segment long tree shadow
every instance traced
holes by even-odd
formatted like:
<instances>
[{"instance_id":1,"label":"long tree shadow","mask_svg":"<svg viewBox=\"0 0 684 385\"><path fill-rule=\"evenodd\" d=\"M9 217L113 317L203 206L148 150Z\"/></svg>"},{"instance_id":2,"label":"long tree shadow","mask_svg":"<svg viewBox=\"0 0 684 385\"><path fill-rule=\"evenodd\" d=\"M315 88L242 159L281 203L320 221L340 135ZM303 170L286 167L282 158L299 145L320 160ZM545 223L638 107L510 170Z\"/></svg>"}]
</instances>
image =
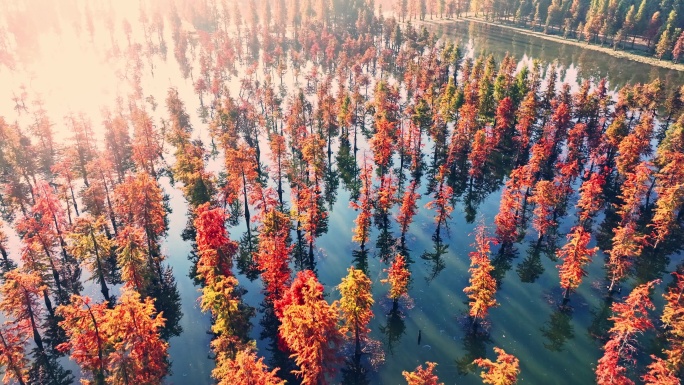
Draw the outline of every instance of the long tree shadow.
<instances>
[{"instance_id":1,"label":"long tree shadow","mask_svg":"<svg viewBox=\"0 0 684 385\"><path fill-rule=\"evenodd\" d=\"M517 265L516 270L521 281L525 283L533 283L543 274L544 270L541 260L541 255L542 247L541 242L532 242L532 246L530 249L526 258Z\"/></svg>"},{"instance_id":2,"label":"long tree shadow","mask_svg":"<svg viewBox=\"0 0 684 385\"><path fill-rule=\"evenodd\" d=\"M426 278L426 282L430 282L436 278L446 266L443 257L443 255L447 253L448 249L448 245L443 243L440 233L440 226L438 226L432 237L433 243L433 247L432 251L426 251L421 255L421 259L425 260L430 267L430 272Z\"/></svg>"},{"instance_id":3,"label":"long tree shadow","mask_svg":"<svg viewBox=\"0 0 684 385\"><path fill-rule=\"evenodd\" d=\"M284 344L280 339L278 330L280 326L280 322L275 313L272 302L265 300L260 304L260 311L263 315L259 323L262 328L259 336L260 340L268 340L268 345L266 349L270 354L268 359L269 367L276 367L280 368L277 374L282 379L287 381L287 383L295 384L299 383L299 379L291 372L298 369L298 368Z\"/></svg>"},{"instance_id":4,"label":"long tree shadow","mask_svg":"<svg viewBox=\"0 0 684 385\"><path fill-rule=\"evenodd\" d=\"M504 278L506 274L512 267L512 261L517 257L518 251L512 245L508 247L501 247L497 253L492 260L492 265L494 268L492 275L495 279L497 283L497 288L501 288Z\"/></svg>"},{"instance_id":5,"label":"long tree shadow","mask_svg":"<svg viewBox=\"0 0 684 385\"><path fill-rule=\"evenodd\" d=\"M404 334L406 334L406 326L403 318L403 314L399 309L398 303L393 301L393 306L389 313L387 314L386 323L379 326L379 330L385 337L385 343L390 354L394 355L394 347L401 339Z\"/></svg>"},{"instance_id":6,"label":"long tree shadow","mask_svg":"<svg viewBox=\"0 0 684 385\"><path fill-rule=\"evenodd\" d=\"M543 344L546 349L555 352L562 352L564 346L567 341L574 338L574 329L571 322L573 309L569 306L565 305L558 305L550 315L549 318L540 329L542 335L548 341Z\"/></svg>"},{"instance_id":7,"label":"long tree shadow","mask_svg":"<svg viewBox=\"0 0 684 385\"><path fill-rule=\"evenodd\" d=\"M477 331L473 331L469 327L469 330L462 339L463 350L465 354L455 360L457 371L459 375L464 376L475 371L476 367L473 363L474 359L486 357L487 345L492 343L491 337L487 331L480 329Z\"/></svg>"},{"instance_id":8,"label":"long tree shadow","mask_svg":"<svg viewBox=\"0 0 684 385\"><path fill-rule=\"evenodd\" d=\"M143 294L155 299L154 305L158 313L162 313L166 321L160 332L161 337L167 341L172 337L180 335L183 331L180 321L183 316L181 309L181 300L175 277L171 266L162 266L162 281L153 280Z\"/></svg>"},{"instance_id":9,"label":"long tree shadow","mask_svg":"<svg viewBox=\"0 0 684 385\"><path fill-rule=\"evenodd\" d=\"M34 360L28 371L28 384L64 385L74 384L75 378L71 370L67 370L58 362L58 355L52 353L47 350L42 352L39 348L34 348L32 352Z\"/></svg>"}]
</instances>

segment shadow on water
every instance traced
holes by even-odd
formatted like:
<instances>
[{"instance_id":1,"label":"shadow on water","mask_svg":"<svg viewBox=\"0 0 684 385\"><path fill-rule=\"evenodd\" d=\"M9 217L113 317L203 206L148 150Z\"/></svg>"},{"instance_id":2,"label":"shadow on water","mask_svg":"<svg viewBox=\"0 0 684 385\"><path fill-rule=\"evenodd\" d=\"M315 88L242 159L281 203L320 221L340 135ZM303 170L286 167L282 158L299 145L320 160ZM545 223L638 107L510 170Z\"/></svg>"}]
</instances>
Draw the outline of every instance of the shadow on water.
<instances>
[{"instance_id":1,"label":"shadow on water","mask_svg":"<svg viewBox=\"0 0 684 385\"><path fill-rule=\"evenodd\" d=\"M567 341L574 338L574 328L571 322L573 310L570 306L564 305L558 305L550 315L549 318L540 329L541 335L547 340L543 344L545 348L553 352L560 352L564 350L564 346Z\"/></svg>"}]
</instances>

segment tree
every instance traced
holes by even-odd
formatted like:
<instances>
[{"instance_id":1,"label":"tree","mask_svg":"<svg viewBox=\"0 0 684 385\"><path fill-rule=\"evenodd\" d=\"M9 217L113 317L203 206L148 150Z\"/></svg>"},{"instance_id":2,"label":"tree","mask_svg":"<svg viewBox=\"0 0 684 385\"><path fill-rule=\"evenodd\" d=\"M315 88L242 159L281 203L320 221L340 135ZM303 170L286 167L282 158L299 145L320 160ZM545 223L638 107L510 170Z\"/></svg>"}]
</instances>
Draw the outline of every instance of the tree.
<instances>
[{"instance_id":1,"label":"tree","mask_svg":"<svg viewBox=\"0 0 684 385\"><path fill-rule=\"evenodd\" d=\"M561 195L558 191L557 187L553 181L541 180L535 184L533 196L529 200L536 205L533 211L534 216L532 224L539 234L539 239L543 238L547 233L557 225L556 221L557 209Z\"/></svg>"},{"instance_id":2,"label":"tree","mask_svg":"<svg viewBox=\"0 0 684 385\"><path fill-rule=\"evenodd\" d=\"M675 63L678 63L681 57L684 52L684 29L680 34L675 43L674 47L672 51L672 58Z\"/></svg>"},{"instance_id":3,"label":"tree","mask_svg":"<svg viewBox=\"0 0 684 385\"><path fill-rule=\"evenodd\" d=\"M302 384L306 385L327 384L326 375L334 375L336 371L334 364L338 362L337 353L342 337L341 333L337 328L337 313L335 308L327 303L323 297L323 288L312 271L305 270L298 273L290 288L281 299L275 303L276 312L281 322L279 329L279 336L291 352L299 369L292 372L302 378Z\"/></svg>"},{"instance_id":4,"label":"tree","mask_svg":"<svg viewBox=\"0 0 684 385\"><path fill-rule=\"evenodd\" d=\"M605 184L605 178L600 172L593 172L588 179L584 181L579 188L579 198L576 205L578 213L577 214L580 224L584 225L600 210L604 203L603 192L603 188Z\"/></svg>"},{"instance_id":5,"label":"tree","mask_svg":"<svg viewBox=\"0 0 684 385\"><path fill-rule=\"evenodd\" d=\"M680 385L681 383L675 372L670 368L667 362L661 358L651 355L653 362L646 367L650 370L640 378L644 381L645 385Z\"/></svg>"},{"instance_id":6,"label":"tree","mask_svg":"<svg viewBox=\"0 0 684 385\"><path fill-rule=\"evenodd\" d=\"M591 233L586 230L581 226L577 226L572 228L570 233L567 235L568 241L562 248L557 250L556 254L558 258L563 260L563 264L559 266L560 286L565 290L564 295L564 299L568 300L570 291L578 288L582 280L587 274L585 269L586 265L590 263L592 258L598 250L598 247L589 249L587 246L591 238Z\"/></svg>"},{"instance_id":7,"label":"tree","mask_svg":"<svg viewBox=\"0 0 684 385\"><path fill-rule=\"evenodd\" d=\"M119 233L117 237L114 241L116 247L117 263L121 270L121 276L126 286L133 287L137 292L142 293L148 287L150 276L153 272L149 270L147 263L144 232L139 227L131 226L125 226Z\"/></svg>"},{"instance_id":8,"label":"tree","mask_svg":"<svg viewBox=\"0 0 684 385\"><path fill-rule=\"evenodd\" d=\"M476 250L469 253L471 261L469 271L471 275L469 281L470 285L463 290L468 295L469 301L469 313L472 318L474 327L479 319L484 320L490 308L496 306L497 302L495 298L497 284L491 273L494 269L489 258L490 250L490 239L486 234L486 230L483 224L480 224L475 231L475 241L472 245Z\"/></svg>"},{"instance_id":9,"label":"tree","mask_svg":"<svg viewBox=\"0 0 684 385\"><path fill-rule=\"evenodd\" d=\"M507 184L502 193L500 207L498 212L495 217L494 221L496 226L495 230L498 242L502 244L502 247L509 247L518 239L518 218L522 209L520 191Z\"/></svg>"},{"instance_id":10,"label":"tree","mask_svg":"<svg viewBox=\"0 0 684 385\"><path fill-rule=\"evenodd\" d=\"M373 201L373 196L372 175L373 167L370 159L364 159L364 164L361 170L361 184L359 202L350 201L350 206L356 210L360 210L355 222L356 225L352 231L353 235L352 240L359 243L363 248L368 240L371 224Z\"/></svg>"},{"instance_id":11,"label":"tree","mask_svg":"<svg viewBox=\"0 0 684 385\"><path fill-rule=\"evenodd\" d=\"M672 44L672 37L670 36L671 32L670 33L670 28L665 28L659 39L655 49L656 57L661 60L665 58L667 54L671 52Z\"/></svg>"},{"instance_id":12,"label":"tree","mask_svg":"<svg viewBox=\"0 0 684 385\"><path fill-rule=\"evenodd\" d=\"M25 349L26 349L27 337L17 325L7 325L0 328L0 366L4 367L3 383L6 384L14 380L21 385L25 385L28 379L28 366L29 360L27 359Z\"/></svg>"},{"instance_id":13,"label":"tree","mask_svg":"<svg viewBox=\"0 0 684 385\"><path fill-rule=\"evenodd\" d=\"M16 269L8 272L4 276L4 282L0 289L1 298L0 303L0 309L5 315L13 320L17 325L21 325L21 333L30 332L39 351L44 353L44 348L41 336L38 329L38 323L43 310L39 305L39 299L45 288L40 277L35 273L24 273Z\"/></svg>"},{"instance_id":14,"label":"tree","mask_svg":"<svg viewBox=\"0 0 684 385\"><path fill-rule=\"evenodd\" d=\"M383 272L387 272L387 278L380 281L381 283L390 284L390 290L387 296L392 299L395 305L400 297L408 293L408 286L410 279L410 271L407 266L405 257L400 254L397 254L388 269L383 269Z\"/></svg>"},{"instance_id":15,"label":"tree","mask_svg":"<svg viewBox=\"0 0 684 385\"><path fill-rule=\"evenodd\" d=\"M114 195L114 210L117 216L124 225L134 225L144 230L147 247L148 262L152 271L156 271L160 275L160 264L163 257L159 254L158 240L167 230L167 220L163 194L158 182L145 172L139 172L133 176L128 176L124 181L116 187Z\"/></svg>"},{"instance_id":16,"label":"tree","mask_svg":"<svg viewBox=\"0 0 684 385\"><path fill-rule=\"evenodd\" d=\"M367 326L373 317L372 306L374 302L371 290L371 281L361 270L355 269L353 266L348 269L348 275L342 279L342 281L338 287L341 295L338 306L341 312L342 326L340 330L344 335L351 334L353 340L355 344L355 356L360 358L361 352L361 341L367 339L370 330Z\"/></svg>"},{"instance_id":17,"label":"tree","mask_svg":"<svg viewBox=\"0 0 684 385\"><path fill-rule=\"evenodd\" d=\"M433 362L426 362L426 366L424 369L421 364L412 372L403 371L402 374L406 380L409 385L443 385L443 383L438 383L439 379L433 372L437 364Z\"/></svg>"},{"instance_id":18,"label":"tree","mask_svg":"<svg viewBox=\"0 0 684 385\"><path fill-rule=\"evenodd\" d=\"M254 258L260 271L262 271L261 276L264 282L268 300L274 301L280 299L290 283L291 277L291 272L289 266L289 255L293 248L288 241L291 228L291 223L288 215L272 207L263 216L259 234L259 248Z\"/></svg>"},{"instance_id":19,"label":"tree","mask_svg":"<svg viewBox=\"0 0 684 385\"><path fill-rule=\"evenodd\" d=\"M158 131L148 113L143 109L134 107L131 113L131 117L133 125L132 159L135 163L137 170L146 172L153 176L156 176L155 167L156 161L160 158L162 151L161 143L163 138Z\"/></svg>"},{"instance_id":20,"label":"tree","mask_svg":"<svg viewBox=\"0 0 684 385\"><path fill-rule=\"evenodd\" d=\"M169 344L160 338L159 332L164 326L165 320L161 314L156 314L152 298L141 299L139 294L132 290L123 288L118 305L107 313L106 329L109 335L108 342L111 346L112 351L109 357L107 383L114 384L159 384L167 373L169 365L167 349Z\"/></svg>"},{"instance_id":21,"label":"tree","mask_svg":"<svg viewBox=\"0 0 684 385\"><path fill-rule=\"evenodd\" d=\"M105 217L94 218L87 216L77 218L73 228L67 235L70 253L79 260L84 262L93 275L93 280L97 281L100 285L101 291L106 301L110 302L109 290L106 283L110 278L111 272L106 269L105 260L109 257L113 247L112 243L102 230L105 225Z\"/></svg>"},{"instance_id":22,"label":"tree","mask_svg":"<svg viewBox=\"0 0 684 385\"><path fill-rule=\"evenodd\" d=\"M195 217L194 224L196 231L196 237L197 249L199 257L197 264L197 273L209 286L215 280L224 276L231 276L232 261L236 253L238 247L236 243L228 238L225 226L227 216L224 210L220 208L215 208L211 209L209 203L204 203L195 209Z\"/></svg>"},{"instance_id":23,"label":"tree","mask_svg":"<svg viewBox=\"0 0 684 385\"><path fill-rule=\"evenodd\" d=\"M678 273L672 273L675 278L674 285L663 295L666 301L661 320L666 327L666 331L665 335L669 345L664 351L668 363L676 372L684 368L684 274Z\"/></svg>"},{"instance_id":24,"label":"tree","mask_svg":"<svg viewBox=\"0 0 684 385\"><path fill-rule=\"evenodd\" d=\"M633 381L626 376L627 370L626 364L632 361L636 349L634 345L636 335L654 327L649 317L648 311L655 308L650 298L650 292L659 281L652 281L635 287L623 303L617 302L612 305L613 316L608 319L614 323L609 332L610 338L604 347L604 354L599 360L595 370L597 385L634 385Z\"/></svg>"},{"instance_id":25,"label":"tree","mask_svg":"<svg viewBox=\"0 0 684 385\"><path fill-rule=\"evenodd\" d=\"M612 242L612 248L608 251L609 257L607 267L610 278L609 292L613 290L615 284L621 280L626 276L633 264L634 258L638 256L643 249L644 244L646 240L646 236L642 235L637 231L635 222L631 221L622 227L621 225L616 228Z\"/></svg>"},{"instance_id":26,"label":"tree","mask_svg":"<svg viewBox=\"0 0 684 385\"><path fill-rule=\"evenodd\" d=\"M405 244L405 236L413 219L417 212L417 201L420 197L420 195L417 191L418 185L416 180L414 180L405 191L402 199L401 204L397 218L401 231L401 236L402 248Z\"/></svg>"},{"instance_id":27,"label":"tree","mask_svg":"<svg viewBox=\"0 0 684 385\"><path fill-rule=\"evenodd\" d=\"M515 356L506 353L503 349L494 346L494 350L497 355L496 363L491 361L492 360L479 358L473 361L473 363L487 370L485 373L485 371L481 372L481 376L485 384L498 385L514 385L517 381L517 377L520 371L519 366L519 361Z\"/></svg>"},{"instance_id":28,"label":"tree","mask_svg":"<svg viewBox=\"0 0 684 385\"><path fill-rule=\"evenodd\" d=\"M108 308L106 303L92 304L90 298L73 295L70 304L60 306L56 312L63 318L59 323L68 337L68 341L59 345L57 350L64 351L71 351L71 358L80 366L82 370L92 372L94 383L100 385L105 385L104 381L108 362L107 330L105 326Z\"/></svg>"},{"instance_id":29,"label":"tree","mask_svg":"<svg viewBox=\"0 0 684 385\"><path fill-rule=\"evenodd\" d=\"M248 349L239 351L236 355L235 359L223 361L221 366L217 367L211 374L218 380L218 385L231 385L245 383L252 385L283 385L286 383L275 375L279 368L269 371L267 366L263 362L263 358L257 358L256 354Z\"/></svg>"}]
</instances>

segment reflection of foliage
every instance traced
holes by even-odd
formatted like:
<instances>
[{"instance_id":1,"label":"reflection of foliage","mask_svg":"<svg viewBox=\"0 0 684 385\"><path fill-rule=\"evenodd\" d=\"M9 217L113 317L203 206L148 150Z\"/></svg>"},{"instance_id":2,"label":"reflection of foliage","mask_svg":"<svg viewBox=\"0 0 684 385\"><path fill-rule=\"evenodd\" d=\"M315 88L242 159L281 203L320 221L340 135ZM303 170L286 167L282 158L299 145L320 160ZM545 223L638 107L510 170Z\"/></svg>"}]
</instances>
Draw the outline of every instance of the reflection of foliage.
<instances>
[{"instance_id":1,"label":"reflection of foliage","mask_svg":"<svg viewBox=\"0 0 684 385\"><path fill-rule=\"evenodd\" d=\"M65 355L57 349L57 346L62 343L67 342L68 338L64 330L57 324L64 319L58 314L53 315L49 314L48 315L43 323L44 334L43 336L43 342L47 344L50 348L48 353L60 357Z\"/></svg>"},{"instance_id":2,"label":"reflection of foliage","mask_svg":"<svg viewBox=\"0 0 684 385\"><path fill-rule=\"evenodd\" d=\"M154 305L157 312L162 314L166 320L163 328L160 329L161 336L165 341L174 336L179 336L183 331L182 325L180 325L180 321L183 315L180 305L181 301L176 281L174 276L172 267L165 265L162 269L162 281L155 280L149 287L147 295L155 299Z\"/></svg>"},{"instance_id":3,"label":"reflection of foliage","mask_svg":"<svg viewBox=\"0 0 684 385\"><path fill-rule=\"evenodd\" d=\"M611 308L613 301L613 297L606 297L600 307L590 310L593 315L592 322L588 329L589 335L596 340L603 341L608 338L608 331L614 323L608 319L612 314Z\"/></svg>"},{"instance_id":4,"label":"reflection of foliage","mask_svg":"<svg viewBox=\"0 0 684 385\"><path fill-rule=\"evenodd\" d=\"M548 341L548 343L543 343L545 348L551 351L558 352L563 351L563 346L567 340L574 338L574 330L571 323L572 317L572 309L567 306L560 306L550 314L549 319L540 330L542 334Z\"/></svg>"},{"instance_id":5,"label":"reflection of foliage","mask_svg":"<svg viewBox=\"0 0 684 385\"><path fill-rule=\"evenodd\" d=\"M442 243L442 239L440 235L440 229L439 225L435 233L432 237L433 242L433 251L425 251L420 257L430 265L431 269L430 273L426 279L429 282L435 279L439 274L445 267L445 263L442 256L447 253L448 245Z\"/></svg>"},{"instance_id":6,"label":"reflection of foliage","mask_svg":"<svg viewBox=\"0 0 684 385\"><path fill-rule=\"evenodd\" d=\"M273 368L277 367L281 369L278 373L279 377L287 381L287 383L297 383L297 380L292 371L297 369L295 362L289 356L289 352L284 352L279 347L278 329L280 325L280 321L276 315L273 307L273 303L269 301L261 302L259 311L263 314L259 323L262 328L259 336L260 340L269 340L266 350L270 352L269 366Z\"/></svg>"},{"instance_id":7,"label":"reflection of foliage","mask_svg":"<svg viewBox=\"0 0 684 385\"><path fill-rule=\"evenodd\" d=\"M392 309L387 316L386 325L379 325L379 331L386 336L386 344L390 354L393 354L393 348L394 344L399 342L401 338L405 333L406 327L401 313L396 302L394 302Z\"/></svg>"},{"instance_id":8,"label":"reflection of foliage","mask_svg":"<svg viewBox=\"0 0 684 385\"><path fill-rule=\"evenodd\" d=\"M395 239L393 235L390 231L390 222L387 214L384 213L376 217L376 222L377 226L380 231L376 243L376 247L378 255L383 262L388 261L394 253Z\"/></svg>"},{"instance_id":9,"label":"reflection of foliage","mask_svg":"<svg viewBox=\"0 0 684 385\"><path fill-rule=\"evenodd\" d=\"M360 249L352 251L352 260L356 268L362 271L367 275L369 274L368 257L368 251L363 245Z\"/></svg>"},{"instance_id":10,"label":"reflection of foliage","mask_svg":"<svg viewBox=\"0 0 684 385\"><path fill-rule=\"evenodd\" d=\"M350 200L355 200L359 197L360 182L357 177L359 170L355 157L351 153L351 149L349 141L344 135L340 139L340 144L337 156L336 158L337 162L339 176L345 187L351 194Z\"/></svg>"},{"instance_id":11,"label":"reflection of foliage","mask_svg":"<svg viewBox=\"0 0 684 385\"><path fill-rule=\"evenodd\" d=\"M522 262L518 264L516 270L522 282L527 283L533 283L543 274L544 270L540 257L541 251L540 245L537 241L530 251L528 255Z\"/></svg>"},{"instance_id":12,"label":"reflection of foliage","mask_svg":"<svg viewBox=\"0 0 684 385\"><path fill-rule=\"evenodd\" d=\"M339 172L335 169L329 166L326 169L324 176L324 192L323 197L326 203L328 204L329 210L332 210L337 198L337 192L339 184Z\"/></svg>"},{"instance_id":13,"label":"reflection of foliage","mask_svg":"<svg viewBox=\"0 0 684 385\"><path fill-rule=\"evenodd\" d=\"M37 348L33 350L33 355L35 358L33 364L29 370L29 379L28 384L68 385L74 383L74 377L71 370L67 370L62 367L57 360L58 356L50 354L47 352L41 352Z\"/></svg>"},{"instance_id":14,"label":"reflection of foliage","mask_svg":"<svg viewBox=\"0 0 684 385\"><path fill-rule=\"evenodd\" d=\"M253 230L244 233L239 242L239 246L237 258L237 267L240 274L244 274L251 282L259 277L259 270L253 257L258 248L258 237L256 228L251 229Z\"/></svg>"},{"instance_id":15,"label":"reflection of foliage","mask_svg":"<svg viewBox=\"0 0 684 385\"><path fill-rule=\"evenodd\" d=\"M370 385L370 381L367 377L368 371L366 367L362 364L360 358L354 358L352 359L348 359L345 361L346 365L341 369L342 375L342 384L347 385Z\"/></svg>"},{"instance_id":16,"label":"reflection of foliage","mask_svg":"<svg viewBox=\"0 0 684 385\"><path fill-rule=\"evenodd\" d=\"M472 361L478 358L486 357L486 345L492 342L489 333L481 330L476 332L469 331L462 339L463 349L465 351L465 355L456 359L455 362L459 375L466 375L474 372L476 368Z\"/></svg>"},{"instance_id":17,"label":"reflection of foliage","mask_svg":"<svg viewBox=\"0 0 684 385\"><path fill-rule=\"evenodd\" d=\"M517 250L513 248L502 247L496 255L492 260L492 264L494 268L492 275L497 281L498 288L500 288L503 282L503 279L512 266L512 261L517 255Z\"/></svg>"}]
</instances>

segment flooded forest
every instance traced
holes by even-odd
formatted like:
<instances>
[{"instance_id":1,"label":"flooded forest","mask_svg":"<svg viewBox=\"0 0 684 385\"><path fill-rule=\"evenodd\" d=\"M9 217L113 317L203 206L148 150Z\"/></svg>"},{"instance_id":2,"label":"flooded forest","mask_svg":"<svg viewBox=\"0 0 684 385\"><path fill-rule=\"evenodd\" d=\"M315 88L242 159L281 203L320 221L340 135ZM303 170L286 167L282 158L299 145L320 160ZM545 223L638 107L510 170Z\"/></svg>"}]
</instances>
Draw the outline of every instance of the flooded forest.
<instances>
[{"instance_id":1,"label":"flooded forest","mask_svg":"<svg viewBox=\"0 0 684 385\"><path fill-rule=\"evenodd\" d=\"M4 383L24 385L286 384L494 384L678 385L684 376L684 73L519 33L507 27L460 19L436 9L482 12L482 4L429 0L65 0L0 0L0 369ZM670 44L661 56L677 61L684 42L676 11L647 45ZM596 0L587 11L592 21L604 13ZM587 24L586 29L597 41L611 35ZM629 33L615 42L625 49ZM658 9L682 8L664 1Z\"/></svg>"}]
</instances>

